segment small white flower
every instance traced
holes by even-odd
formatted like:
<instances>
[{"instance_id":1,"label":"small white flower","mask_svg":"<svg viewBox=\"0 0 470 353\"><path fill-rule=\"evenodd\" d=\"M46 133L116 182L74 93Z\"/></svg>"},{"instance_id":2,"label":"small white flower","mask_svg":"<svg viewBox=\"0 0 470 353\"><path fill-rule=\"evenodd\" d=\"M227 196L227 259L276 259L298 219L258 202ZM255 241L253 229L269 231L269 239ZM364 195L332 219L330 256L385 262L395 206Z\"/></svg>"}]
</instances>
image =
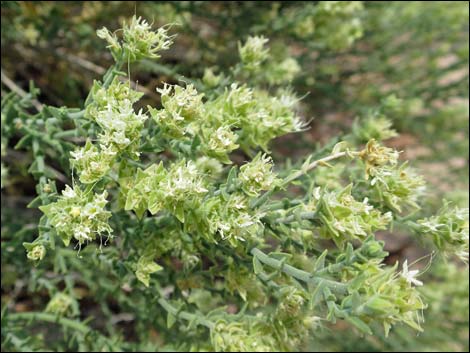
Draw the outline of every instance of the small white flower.
<instances>
[{"instance_id":1,"label":"small white flower","mask_svg":"<svg viewBox=\"0 0 470 353\"><path fill-rule=\"evenodd\" d=\"M82 149L78 149L78 150L70 152L71 156L76 160L78 161L79 160L83 158L84 156L84 150Z\"/></svg>"},{"instance_id":2,"label":"small white flower","mask_svg":"<svg viewBox=\"0 0 470 353\"><path fill-rule=\"evenodd\" d=\"M321 188L319 187L315 187L313 191L313 195L314 199L319 200L320 200L321 196Z\"/></svg>"},{"instance_id":3,"label":"small white flower","mask_svg":"<svg viewBox=\"0 0 470 353\"><path fill-rule=\"evenodd\" d=\"M76 194L74 190L68 185L67 184L65 190L62 191L63 196L67 198L71 198L76 197Z\"/></svg>"},{"instance_id":4,"label":"small white flower","mask_svg":"<svg viewBox=\"0 0 470 353\"><path fill-rule=\"evenodd\" d=\"M419 271L417 270L408 271L408 264L406 259L404 263L403 262L403 266L402 273L401 274L403 278L405 278L408 283L413 284L417 286L422 286L423 284L424 283L420 281L415 278L419 273Z\"/></svg>"},{"instance_id":5,"label":"small white flower","mask_svg":"<svg viewBox=\"0 0 470 353\"><path fill-rule=\"evenodd\" d=\"M428 228L428 232L429 231L437 232L439 227L443 226L441 225L431 221L425 221L427 222L422 222L421 225Z\"/></svg>"},{"instance_id":6,"label":"small white flower","mask_svg":"<svg viewBox=\"0 0 470 353\"><path fill-rule=\"evenodd\" d=\"M93 240L90 234L91 231L89 227L85 226L78 226L75 231L74 237L80 242L78 243L84 243L85 241L89 241Z\"/></svg>"}]
</instances>

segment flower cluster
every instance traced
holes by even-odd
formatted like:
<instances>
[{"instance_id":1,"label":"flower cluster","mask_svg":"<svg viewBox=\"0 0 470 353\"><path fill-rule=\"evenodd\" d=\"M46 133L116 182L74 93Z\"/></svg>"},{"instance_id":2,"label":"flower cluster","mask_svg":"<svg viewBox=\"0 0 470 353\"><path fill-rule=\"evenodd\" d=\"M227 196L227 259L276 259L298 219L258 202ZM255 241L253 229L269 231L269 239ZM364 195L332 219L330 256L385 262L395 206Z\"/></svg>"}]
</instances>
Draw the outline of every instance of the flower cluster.
<instances>
[{"instance_id":1,"label":"flower cluster","mask_svg":"<svg viewBox=\"0 0 470 353\"><path fill-rule=\"evenodd\" d=\"M305 292L293 286L285 286L280 289L278 293L279 297L279 304L277 310L277 315L281 317L295 317L299 315L307 301Z\"/></svg>"},{"instance_id":2,"label":"flower cluster","mask_svg":"<svg viewBox=\"0 0 470 353\"><path fill-rule=\"evenodd\" d=\"M222 162L227 164L231 163L230 159L228 158L228 154L240 146L236 143L238 136L227 126L221 126L214 131L211 129L202 129L201 134L203 137L203 145L202 149L205 154L210 157L216 158Z\"/></svg>"},{"instance_id":3,"label":"flower cluster","mask_svg":"<svg viewBox=\"0 0 470 353\"><path fill-rule=\"evenodd\" d=\"M50 223L55 229L57 233L62 239L65 245L68 246L73 237L80 246L85 243L93 240L104 235L110 236L112 231L108 223L111 213L105 209L107 202L106 198L107 194L105 190L102 194L96 194L89 192L85 192L76 186L72 189L68 184L57 201L44 206L40 206L40 210L46 215Z\"/></svg>"},{"instance_id":4,"label":"flower cluster","mask_svg":"<svg viewBox=\"0 0 470 353\"><path fill-rule=\"evenodd\" d=\"M274 62L269 65L265 73L268 82L273 85L284 83L288 83L292 81L297 75L301 70L300 66L297 61L293 57L288 57L279 62Z\"/></svg>"},{"instance_id":5,"label":"flower cluster","mask_svg":"<svg viewBox=\"0 0 470 353\"><path fill-rule=\"evenodd\" d=\"M451 208L447 203L436 215L428 218L418 220L416 223L412 224L414 231L421 236L430 236L433 242L438 249L449 254L454 254L464 261L468 263L469 251L469 208Z\"/></svg>"},{"instance_id":6,"label":"flower cluster","mask_svg":"<svg viewBox=\"0 0 470 353\"><path fill-rule=\"evenodd\" d=\"M122 60L131 62L146 58L156 59L160 57L159 52L164 50L168 50L173 42L172 37L168 35L168 27L162 27L155 31L151 30L151 25L140 17L137 19L134 15L129 24L124 23L122 33L122 39L120 40L115 33L111 33L108 29L104 27L97 31L97 35L108 42L108 47L116 61Z\"/></svg>"},{"instance_id":7,"label":"flower cluster","mask_svg":"<svg viewBox=\"0 0 470 353\"><path fill-rule=\"evenodd\" d=\"M33 261L39 261L43 259L46 254L46 248L41 244L27 243L23 243L23 246L26 248L27 252L27 258Z\"/></svg>"},{"instance_id":8,"label":"flower cluster","mask_svg":"<svg viewBox=\"0 0 470 353\"><path fill-rule=\"evenodd\" d=\"M70 296L62 292L57 292L51 299L47 305L45 311L51 313L55 314L59 316L64 316L68 314L73 314L74 308L77 304L75 300Z\"/></svg>"},{"instance_id":9,"label":"flower cluster","mask_svg":"<svg viewBox=\"0 0 470 353\"><path fill-rule=\"evenodd\" d=\"M361 21L357 14L361 12L363 7L362 2L356 1L321 1L314 9L313 17L314 25L313 38L319 38L319 42L328 48L334 50L341 50L351 46L352 43L362 36L363 32L363 26Z\"/></svg>"},{"instance_id":10,"label":"flower cluster","mask_svg":"<svg viewBox=\"0 0 470 353\"><path fill-rule=\"evenodd\" d=\"M250 196L258 196L261 191L269 190L276 186L277 182L276 176L273 174L272 170L273 166L271 157L266 155L258 154L252 161L243 165L240 169L239 178L242 184L242 188L245 193Z\"/></svg>"},{"instance_id":11,"label":"flower cluster","mask_svg":"<svg viewBox=\"0 0 470 353\"><path fill-rule=\"evenodd\" d=\"M425 307L418 292L414 286L422 284L415 277L417 272L408 270L407 266L403 267L403 272L396 272L397 265L384 269L380 264L372 261L361 264L356 264L343 270L343 278L352 281L349 290L350 294L341 304L341 310L349 311L353 315L345 319L364 332L372 333L366 323L372 321L381 322L387 335L394 324L402 322L421 332L420 323L422 319L419 314Z\"/></svg>"},{"instance_id":12,"label":"flower cluster","mask_svg":"<svg viewBox=\"0 0 470 353\"><path fill-rule=\"evenodd\" d=\"M364 162L366 167L365 166L366 178L372 175L373 176L382 167L389 165L396 165L398 160L399 154L396 150L383 146L379 145L375 139L373 139L368 141L366 145L365 149L360 152L360 156Z\"/></svg>"},{"instance_id":13,"label":"flower cluster","mask_svg":"<svg viewBox=\"0 0 470 353\"><path fill-rule=\"evenodd\" d=\"M133 187L128 191L125 207L126 210L135 210L138 215L142 215L147 208L153 215L154 214L164 209L172 213L182 222L184 222L185 216L185 210L188 210L200 204L201 197L209 191L206 188L201 174L194 162L182 160L171 165L168 170L164 168L162 164L155 164L143 171L138 170Z\"/></svg>"},{"instance_id":14,"label":"flower cluster","mask_svg":"<svg viewBox=\"0 0 470 353\"><path fill-rule=\"evenodd\" d=\"M269 96L265 91L258 90L254 92L254 103L251 108L240 122L241 131L240 144L247 146L261 146L266 152L268 149L268 143L276 137L284 135L293 132L301 131L304 126L301 120L296 114L294 109L297 100L283 92L280 97Z\"/></svg>"},{"instance_id":15,"label":"flower cluster","mask_svg":"<svg viewBox=\"0 0 470 353\"><path fill-rule=\"evenodd\" d=\"M208 102L207 106L208 118L211 123L216 125L227 124L233 129L238 129L239 138L238 143L242 149L248 150L248 149L259 146L267 152L269 142L273 139L291 132L299 131L303 128L303 124L301 120L295 112L295 105L298 100L290 95L286 91L281 92L279 97L269 95L266 91L251 89L245 85L240 86L236 84L232 84L225 92L214 101Z\"/></svg>"},{"instance_id":16,"label":"flower cluster","mask_svg":"<svg viewBox=\"0 0 470 353\"><path fill-rule=\"evenodd\" d=\"M198 219L202 220L201 228L206 229L203 233L211 240L217 242L217 238L213 238L215 234L218 234L222 240L228 240L231 245L235 247L240 243L257 236L259 232L263 229L260 219L264 214L250 210L249 203L249 199L244 195L234 193L227 197L223 195L210 198L205 201L204 209L199 212Z\"/></svg>"},{"instance_id":17,"label":"flower cluster","mask_svg":"<svg viewBox=\"0 0 470 353\"><path fill-rule=\"evenodd\" d=\"M205 109L202 99L204 95L197 92L193 85L190 84L185 87L165 84L163 88L157 90L161 95L161 100L163 109L159 110L149 107L149 111L153 119L169 138L180 138L188 134L193 135L197 126L190 125L193 122L199 122L204 117Z\"/></svg>"},{"instance_id":18,"label":"flower cluster","mask_svg":"<svg viewBox=\"0 0 470 353\"><path fill-rule=\"evenodd\" d=\"M243 45L239 41L238 48L241 61L247 70L256 70L269 56L269 49L265 48L265 44L270 40L262 36L250 36Z\"/></svg>"},{"instance_id":19,"label":"flower cluster","mask_svg":"<svg viewBox=\"0 0 470 353\"><path fill-rule=\"evenodd\" d=\"M265 352L275 351L278 346L275 338L267 332L266 328L258 323L242 322L227 322L221 321L216 324L215 328L211 330L211 341L213 346L216 351L244 352L254 351Z\"/></svg>"},{"instance_id":20,"label":"flower cluster","mask_svg":"<svg viewBox=\"0 0 470 353\"><path fill-rule=\"evenodd\" d=\"M355 239L364 239L369 235L378 230L386 228L393 218L390 212L383 214L368 203L367 197L361 202L354 199L351 194L352 188L351 184L339 192L326 192L322 194L318 188L314 191L312 203L309 207L313 207L322 223L321 231L321 235L334 241L339 245L343 245L347 241Z\"/></svg>"},{"instance_id":21,"label":"flower cluster","mask_svg":"<svg viewBox=\"0 0 470 353\"><path fill-rule=\"evenodd\" d=\"M383 205L389 209L398 212L402 212L406 206L416 209L420 207L416 203L425 190L425 183L423 178L415 173L406 163L397 168L379 168L374 170L374 175L370 182L371 188L369 192L370 199L379 204Z\"/></svg>"},{"instance_id":22,"label":"flower cluster","mask_svg":"<svg viewBox=\"0 0 470 353\"><path fill-rule=\"evenodd\" d=\"M141 98L142 94L134 91L126 84L115 79L108 88L103 87L96 82L92 91L92 101L86 109L85 116L98 124L102 131L98 138L98 147L88 140L85 146L71 153L71 165L78 169L81 183L93 183L105 176L119 155L126 153L133 159L138 159L140 153L138 149L143 126L148 117L140 111L136 113L133 108L133 104Z\"/></svg>"},{"instance_id":23,"label":"flower cluster","mask_svg":"<svg viewBox=\"0 0 470 353\"><path fill-rule=\"evenodd\" d=\"M228 154L239 147L246 150L259 146L266 150L268 149L268 143L274 138L303 128L303 124L294 111L295 105L298 100L286 91L280 92L280 97L270 96L267 92L260 90L254 90L244 85L240 86L234 83L223 94L212 100L203 101L204 95L198 93L194 86L190 84L185 87L166 85L158 90L162 98L162 110L149 107L149 111L164 137L169 140L190 141L197 136L200 140L200 152L210 157L216 158L224 163L231 163Z\"/></svg>"},{"instance_id":24,"label":"flower cluster","mask_svg":"<svg viewBox=\"0 0 470 353\"><path fill-rule=\"evenodd\" d=\"M145 121L148 117L140 111L136 113L133 108L133 104L137 102L142 97L142 93L132 90L127 84L115 79L107 89L96 84L92 95L93 101L87 108L86 115L89 119L94 120L101 128L103 132L99 137L100 144L104 150L108 148L118 152L121 152L127 149L132 157L138 157L139 153L136 150L138 146L136 146L140 138L142 128Z\"/></svg>"},{"instance_id":25,"label":"flower cluster","mask_svg":"<svg viewBox=\"0 0 470 353\"><path fill-rule=\"evenodd\" d=\"M71 162L71 166L79 172L81 182L86 184L96 182L105 176L111 168L116 156L116 152L109 148L104 148L100 150L88 139L85 146L78 149L70 153L72 157Z\"/></svg>"},{"instance_id":26,"label":"flower cluster","mask_svg":"<svg viewBox=\"0 0 470 353\"><path fill-rule=\"evenodd\" d=\"M98 82L95 81L91 91L92 101L87 106L85 112L85 117L92 120L96 120L98 115L102 112L106 111L110 108L131 105L137 102L143 95L143 93L132 90L128 83L121 82L115 78L108 87L106 87Z\"/></svg>"},{"instance_id":27,"label":"flower cluster","mask_svg":"<svg viewBox=\"0 0 470 353\"><path fill-rule=\"evenodd\" d=\"M232 183L241 190L229 194L225 192L208 197L208 185L196 162L182 160L177 163L171 164L167 170L162 163L153 165L145 170L138 170L134 181L132 181L126 196L125 210L134 210L140 218L147 209L153 214L165 209L175 216L185 227L189 231L198 233L214 243L219 239L228 240L232 246L258 235L262 228L260 220L264 214L250 209L250 198L258 196L263 190L269 190L278 182L272 171L272 164L270 158L260 155L252 161L242 166L239 175Z\"/></svg>"}]
</instances>

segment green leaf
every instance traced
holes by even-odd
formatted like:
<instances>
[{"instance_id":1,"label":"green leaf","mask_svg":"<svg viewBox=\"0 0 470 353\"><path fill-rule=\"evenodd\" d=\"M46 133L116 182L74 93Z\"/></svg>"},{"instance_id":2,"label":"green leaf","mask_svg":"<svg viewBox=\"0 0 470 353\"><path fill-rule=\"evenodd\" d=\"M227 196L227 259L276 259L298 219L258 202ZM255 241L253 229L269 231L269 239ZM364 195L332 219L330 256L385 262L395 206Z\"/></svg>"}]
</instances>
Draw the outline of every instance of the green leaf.
<instances>
[{"instance_id":1,"label":"green leaf","mask_svg":"<svg viewBox=\"0 0 470 353\"><path fill-rule=\"evenodd\" d=\"M293 255L289 253L279 252L271 252L269 255L274 258L280 260L287 260L291 259Z\"/></svg>"},{"instance_id":2,"label":"green leaf","mask_svg":"<svg viewBox=\"0 0 470 353\"><path fill-rule=\"evenodd\" d=\"M261 263L258 259L259 258L253 257L253 269L255 274L258 274L263 272L264 271L263 267Z\"/></svg>"},{"instance_id":3,"label":"green leaf","mask_svg":"<svg viewBox=\"0 0 470 353\"><path fill-rule=\"evenodd\" d=\"M339 142L333 147L332 154L335 154L345 150L348 144L346 141L343 141Z\"/></svg>"},{"instance_id":4,"label":"green leaf","mask_svg":"<svg viewBox=\"0 0 470 353\"><path fill-rule=\"evenodd\" d=\"M356 317L350 316L345 317L346 321L350 323L362 332L366 334L372 335L372 332L370 328L365 322L360 319Z\"/></svg>"},{"instance_id":5,"label":"green leaf","mask_svg":"<svg viewBox=\"0 0 470 353\"><path fill-rule=\"evenodd\" d=\"M175 323L177 319L172 313L168 312L167 319L167 328L170 329Z\"/></svg>"},{"instance_id":6,"label":"green leaf","mask_svg":"<svg viewBox=\"0 0 470 353\"><path fill-rule=\"evenodd\" d=\"M325 264L325 259L328 253L328 251L326 248L320 256L319 256L315 262L314 267L314 271L312 272L316 272L324 268Z\"/></svg>"}]
</instances>

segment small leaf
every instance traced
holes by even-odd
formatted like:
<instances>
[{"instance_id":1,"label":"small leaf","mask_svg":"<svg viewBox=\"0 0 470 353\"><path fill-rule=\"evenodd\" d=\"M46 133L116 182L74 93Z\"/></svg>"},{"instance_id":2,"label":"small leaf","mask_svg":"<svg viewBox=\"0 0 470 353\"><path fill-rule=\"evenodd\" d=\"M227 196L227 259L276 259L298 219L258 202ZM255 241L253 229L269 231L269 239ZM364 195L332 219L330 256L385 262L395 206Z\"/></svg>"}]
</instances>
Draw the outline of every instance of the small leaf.
<instances>
[{"instance_id":1,"label":"small leaf","mask_svg":"<svg viewBox=\"0 0 470 353\"><path fill-rule=\"evenodd\" d=\"M372 335L372 332L370 328L365 322L360 319L356 317L350 316L345 317L346 321L350 323L362 332L366 334Z\"/></svg>"},{"instance_id":2,"label":"small leaf","mask_svg":"<svg viewBox=\"0 0 470 353\"><path fill-rule=\"evenodd\" d=\"M292 254L288 253L280 252L271 252L269 255L274 258L280 260L287 260L292 258Z\"/></svg>"},{"instance_id":3,"label":"small leaf","mask_svg":"<svg viewBox=\"0 0 470 353\"><path fill-rule=\"evenodd\" d=\"M258 274L263 272L263 267L261 263L258 259L259 258L253 257L253 269L255 274Z\"/></svg>"},{"instance_id":4,"label":"small leaf","mask_svg":"<svg viewBox=\"0 0 470 353\"><path fill-rule=\"evenodd\" d=\"M332 154L336 154L341 152L345 150L347 146L348 143L346 141L343 141L339 142L333 147Z\"/></svg>"},{"instance_id":5,"label":"small leaf","mask_svg":"<svg viewBox=\"0 0 470 353\"><path fill-rule=\"evenodd\" d=\"M328 254L328 250L326 248L320 256L319 256L315 262L314 267L314 272L318 271L324 268L326 255Z\"/></svg>"},{"instance_id":6,"label":"small leaf","mask_svg":"<svg viewBox=\"0 0 470 353\"><path fill-rule=\"evenodd\" d=\"M168 312L167 319L167 328L169 329L175 324L176 320L176 315L175 317L172 313Z\"/></svg>"}]
</instances>

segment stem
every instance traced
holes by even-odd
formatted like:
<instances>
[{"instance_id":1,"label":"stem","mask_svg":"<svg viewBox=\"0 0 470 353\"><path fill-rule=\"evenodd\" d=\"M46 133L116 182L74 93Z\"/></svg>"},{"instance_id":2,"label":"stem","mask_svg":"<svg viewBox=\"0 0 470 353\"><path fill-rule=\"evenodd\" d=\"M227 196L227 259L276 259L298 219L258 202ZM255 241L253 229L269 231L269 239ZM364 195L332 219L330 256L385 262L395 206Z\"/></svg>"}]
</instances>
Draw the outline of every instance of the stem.
<instances>
[{"instance_id":1,"label":"stem","mask_svg":"<svg viewBox=\"0 0 470 353\"><path fill-rule=\"evenodd\" d=\"M119 60L110 68L110 72L108 76L105 74L106 79L104 80L103 85L104 88L108 88L109 86L117 75L118 71L120 71L124 63L123 60Z\"/></svg>"},{"instance_id":2,"label":"stem","mask_svg":"<svg viewBox=\"0 0 470 353\"><path fill-rule=\"evenodd\" d=\"M77 129L74 129L70 130L60 131L54 134L54 138L61 138L74 137L78 137L79 135L79 133ZM69 115L70 117L70 114Z\"/></svg>"},{"instance_id":3,"label":"stem","mask_svg":"<svg viewBox=\"0 0 470 353\"><path fill-rule=\"evenodd\" d=\"M285 178L282 184L284 186L288 184L294 180L300 177L315 168L319 165L335 159L340 158L346 156L353 156L358 155L359 152L343 151L345 152L340 152L323 158L315 161L311 163L307 166Z\"/></svg>"},{"instance_id":4,"label":"stem","mask_svg":"<svg viewBox=\"0 0 470 353\"><path fill-rule=\"evenodd\" d=\"M253 248L251 251L251 254L264 264L281 271L290 276L309 284L318 285L322 282L326 284L326 286L340 294L346 294L347 290L347 286L346 284L318 277L316 277L312 274L289 265L282 262L282 261L274 259L257 248Z\"/></svg>"},{"instance_id":5,"label":"stem","mask_svg":"<svg viewBox=\"0 0 470 353\"><path fill-rule=\"evenodd\" d=\"M337 272L341 271L344 267L349 265L355 262L357 258L356 255L353 255L349 262L344 260L338 263L325 267L322 269L317 271L316 274L318 275L322 275L330 272Z\"/></svg>"},{"instance_id":6,"label":"stem","mask_svg":"<svg viewBox=\"0 0 470 353\"><path fill-rule=\"evenodd\" d=\"M201 325L205 326L211 330L215 328L215 324L212 322L208 320L203 317L184 311L180 311L169 303L168 301L163 298L159 298L158 302L167 312L171 314L177 318L181 318L188 321L193 321Z\"/></svg>"},{"instance_id":7,"label":"stem","mask_svg":"<svg viewBox=\"0 0 470 353\"><path fill-rule=\"evenodd\" d=\"M60 325L64 327L67 327L81 333L85 336L93 332L97 332L92 329L83 323L82 322L60 317L56 314L40 312L25 312L23 313L13 313L8 315L8 319L15 321L16 320L23 320L30 321L34 320L47 322ZM114 342L111 342L109 338L98 332L97 340L100 340L103 345L103 349L105 348L110 349L113 351L121 351L122 348L116 346Z\"/></svg>"},{"instance_id":8,"label":"stem","mask_svg":"<svg viewBox=\"0 0 470 353\"><path fill-rule=\"evenodd\" d=\"M300 204L302 204L302 200L298 200L294 199L295 200L285 200L273 202L272 203L268 205L263 207L262 210L266 212L270 211L274 211L282 209L282 210L288 208L286 207L291 207L296 206Z\"/></svg>"},{"instance_id":9,"label":"stem","mask_svg":"<svg viewBox=\"0 0 470 353\"><path fill-rule=\"evenodd\" d=\"M312 220L316 219L316 212L303 212L298 215L291 215L287 217L276 220L276 223L289 223L294 222L298 220Z\"/></svg>"},{"instance_id":10,"label":"stem","mask_svg":"<svg viewBox=\"0 0 470 353\"><path fill-rule=\"evenodd\" d=\"M13 92L20 96L20 97L25 98L28 96L28 93L26 92L20 87L4 73L3 68L1 70L1 82ZM31 102L31 103L35 108L38 112L42 112L43 106L40 102L35 99L34 98Z\"/></svg>"},{"instance_id":11,"label":"stem","mask_svg":"<svg viewBox=\"0 0 470 353\"><path fill-rule=\"evenodd\" d=\"M35 320L42 321L59 324L70 328L82 333L83 334L87 334L92 331L89 327L78 321L72 320L65 318L60 317L55 314L39 312L26 312L22 313L14 313L8 315L8 319L15 320Z\"/></svg>"},{"instance_id":12,"label":"stem","mask_svg":"<svg viewBox=\"0 0 470 353\"><path fill-rule=\"evenodd\" d=\"M71 113L69 113L68 116L72 119L76 119L84 117L85 113L85 110L82 110L77 112Z\"/></svg>"}]
</instances>

